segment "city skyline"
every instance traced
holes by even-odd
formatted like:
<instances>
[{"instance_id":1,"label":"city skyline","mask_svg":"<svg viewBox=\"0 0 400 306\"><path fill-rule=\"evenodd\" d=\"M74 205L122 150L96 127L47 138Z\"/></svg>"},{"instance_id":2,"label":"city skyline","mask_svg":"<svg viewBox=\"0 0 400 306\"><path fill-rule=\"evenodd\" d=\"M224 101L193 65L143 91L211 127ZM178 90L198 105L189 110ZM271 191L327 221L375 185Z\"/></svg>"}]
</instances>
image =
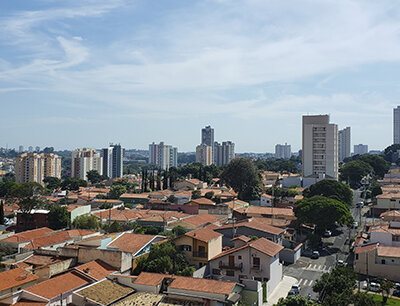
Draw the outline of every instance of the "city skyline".
<instances>
[{"instance_id":1,"label":"city skyline","mask_svg":"<svg viewBox=\"0 0 400 306\"><path fill-rule=\"evenodd\" d=\"M198 144L199 128L209 125L215 128L215 139L228 139L235 143L237 152L273 152L276 144L288 142L296 152L301 146L301 116L309 114L328 114L340 129L351 126L353 143L367 143L370 149L383 149L393 143L392 111L399 103L397 82L400 76L400 39L396 33L400 23L400 5L396 2L353 1L272 3L260 1L229 2L223 1L160 2L150 1L100 1L40 2L23 1L0 3L2 14L0 21L0 99L4 116L0 124L3 133L0 146L17 148L20 144L71 150L81 147L101 148L103 143L112 140L122 144L127 148L144 148L155 139L176 144L182 152L193 152Z\"/></svg>"}]
</instances>

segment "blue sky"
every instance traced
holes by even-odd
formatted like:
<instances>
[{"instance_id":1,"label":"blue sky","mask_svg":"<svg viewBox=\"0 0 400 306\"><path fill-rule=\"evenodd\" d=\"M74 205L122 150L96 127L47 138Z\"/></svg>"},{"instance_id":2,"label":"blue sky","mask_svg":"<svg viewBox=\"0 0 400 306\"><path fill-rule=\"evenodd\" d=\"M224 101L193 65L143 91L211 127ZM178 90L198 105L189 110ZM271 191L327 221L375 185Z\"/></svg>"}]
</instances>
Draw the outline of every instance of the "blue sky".
<instances>
[{"instance_id":1,"label":"blue sky","mask_svg":"<svg viewBox=\"0 0 400 306\"><path fill-rule=\"evenodd\" d=\"M209 124L214 127L216 141L235 141L237 152L273 152L275 144L288 142L295 151L301 147L301 115L306 114L331 114L331 120L341 128L352 126L352 144L368 144L371 149L382 149L392 143L392 108L400 104L400 3L396 1L352 1L348 0L306 1L253 0L245 1L216 1L92 0L60 1L41 0L33 1L0 1L0 77L1 129L0 146L53 146L58 149L84 147L100 148L117 141L127 148L148 148L148 143L163 141L178 147L179 151L193 151L200 140L200 129Z\"/></svg>"}]
</instances>

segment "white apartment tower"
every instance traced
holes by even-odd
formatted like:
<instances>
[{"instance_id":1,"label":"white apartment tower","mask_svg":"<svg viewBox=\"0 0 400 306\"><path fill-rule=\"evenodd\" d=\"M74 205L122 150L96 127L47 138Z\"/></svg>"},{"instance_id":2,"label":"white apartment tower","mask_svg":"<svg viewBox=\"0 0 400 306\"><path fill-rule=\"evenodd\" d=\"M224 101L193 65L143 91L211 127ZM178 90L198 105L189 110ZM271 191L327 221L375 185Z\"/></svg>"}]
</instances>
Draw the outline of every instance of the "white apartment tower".
<instances>
[{"instance_id":1,"label":"white apartment tower","mask_svg":"<svg viewBox=\"0 0 400 306\"><path fill-rule=\"evenodd\" d=\"M324 177L338 180L338 129L337 125L329 122L329 115L314 115L310 116L303 116L302 129L302 173L303 177Z\"/></svg>"},{"instance_id":2,"label":"white apartment tower","mask_svg":"<svg viewBox=\"0 0 400 306\"><path fill-rule=\"evenodd\" d=\"M397 108L394 108L393 111L393 144L400 144L400 106L397 106Z\"/></svg>"},{"instance_id":3,"label":"white apartment tower","mask_svg":"<svg viewBox=\"0 0 400 306\"><path fill-rule=\"evenodd\" d=\"M339 161L343 161L346 158L351 156L351 131L350 127L347 127L343 129L338 131L338 147Z\"/></svg>"},{"instance_id":4,"label":"white apartment tower","mask_svg":"<svg viewBox=\"0 0 400 306\"><path fill-rule=\"evenodd\" d=\"M291 155L291 145L288 145L286 142L284 145L280 144L277 144L275 147L275 158L282 159L290 159Z\"/></svg>"},{"instance_id":5,"label":"white apartment tower","mask_svg":"<svg viewBox=\"0 0 400 306\"><path fill-rule=\"evenodd\" d=\"M79 148L72 152L71 177L78 178L83 180L87 180L87 172L94 170L98 172L101 176L103 173L102 162L102 158L99 153L95 149L85 148Z\"/></svg>"},{"instance_id":6,"label":"white apartment tower","mask_svg":"<svg viewBox=\"0 0 400 306\"><path fill-rule=\"evenodd\" d=\"M221 166L227 164L233 159L235 158L235 156L234 143L230 141L225 141L227 142L222 142L222 144L217 143L216 141L214 145L215 151L215 156L216 164L217 166Z\"/></svg>"},{"instance_id":7,"label":"white apartment tower","mask_svg":"<svg viewBox=\"0 0 400 306\"><path fill-rule=\"evenodd\" d=\"M212 147L205 144L201 144L196 147L196 162L199 163L200 163L205 166L211 165L213 162L213 152Z\"/></svg>"},{"instance_id":8,"label":"white apartment tower","mask_svg":"<svg viewBox=\"0 0 400 306\"><path fill-rule=\"evenodd\" d=\"M168 169L171 167L177 167L178 162L177 161L178 151L177 153L177 148L170 145L165 145L164 142L159 142L161 143L157 144L153 143L149 145L149 164L155 165L162 169Z\"/></svg>"},{"instance_id":9,"label":"white apartment tower","mask_svg":"<svg viewBox=\"0 0 400 306\"><path fill-rule=\"evenodd\" d=\"M123 150L120 144L116 145L110 144L110 147L102 149L102 159L103 167L102 165L103 175L107 175L110 178L119 178L123 176Z\"/></svg>"}]
</instances>

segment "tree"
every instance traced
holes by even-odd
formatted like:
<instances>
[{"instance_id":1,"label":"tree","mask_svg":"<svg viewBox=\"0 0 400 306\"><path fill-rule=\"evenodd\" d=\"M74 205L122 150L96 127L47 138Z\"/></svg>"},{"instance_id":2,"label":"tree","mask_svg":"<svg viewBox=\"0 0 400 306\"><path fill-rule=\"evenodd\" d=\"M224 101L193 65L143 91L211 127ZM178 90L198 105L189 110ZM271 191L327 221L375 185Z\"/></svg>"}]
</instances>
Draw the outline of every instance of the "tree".
<instances>
[{"instance_id":1,"label":"tree","mask_svg":"<svg viewBox=\"0 0 400 306\"><path fill-rule=\"evenodd\" d=\"M205 194L205 198L212 199L214 196L214 192L212 191L210 191Z\"/></svg>"},{"instance_id":2,"label":"tree","mask_svg":"<svg viewBox=\"0 0 400 306\"><path fill-rule=\"evenodd\" d=\"M3 201L1 201L0 206L0 224L3 225L4 225L4 205Z\"/></svg>"},{"instance_id":3,"label":"tree","mask_svg":"<svg viewBox=\"0 0 400 306\"><path fill-rule=\"evenodd\" d=\"M201 197L201 191L199 190L193 190L192 193L192 199L197 199Z\"/></svg>"},{"instance_id":4,"label":"tree","mask_svg":"<svg viewBox=\"0 0 400 306\"><path fill-rule=\"evenodd\" d=\"M310 300L303 296L297 295L299 296L289 296L285 298L280 298L277 304L273 305L276 306L314 306L318 305L318 304L311 300Z\"/></svg>"},{"instance_id":5,"label":"tree","mask_svg":"<svg viewBox=\"0 0 400 306\"><path fill-rule=\"evenodd\" d=\"M319 293L319 298L323 303L323 305L334 306L341 305L346 306L352 303L353 297L353 291L356 286L356 273L352 270L346 267L339 267L334 268L330 273L324 273L321 278L322 279L317 280L313 287L313 291Z\"/></svg>"},{"instance_id":6,"label":"tree","mask_svg":"<svg viewBox=\"0 0 400 306\"><path fill-rule=\"evenodd\" d=\"M61 180L59 178L55 177L45 177L43 180L43 182L46 184L46 188L50 190L54 190L60 187L61 185Z\"/></svg>"},{"instance_id":7,"label":"tree","mask_svg":"<svg viewBox=\"0 0 400 306\"><path fill-rule=\"evenodd\" d=\"M323 196L328 198L332 198L352 206L353 198L353 194L351 190L348 185L342 183L334 180L327 180L325 179L314 184L304 190L303 193L304 197L309 198L316 196Z\"/></svg>"},{"instance_id":8,"label":"tree","mask_svg":"<svg viewBox=\"0 0 400 306\"><path fill-rule=\"evenodd\" d=\"M359 160L363 161L367 163L373 168L374 174L380 178L383 178L384 176L388 171L390 167L390 163L388 162L383 158L381 156L368 154L364 154L359 157Z\"/></svg>"},{"instance_id":9,"label":"tree","mask_svg":"<svg viewBox=\"0 0 400 306\"><path fill-rule=\"evenodd\" d=\"M311 198L305 198L297 202L294 212L299 221L303 223L314 224L317 226L317 232L321 234L324 230L333 226L335 222L346 225L350 224L354 221L352 216L347 205L341 202L334 199L328 198L321 196L315 196Z\"/></svg>"},{"instance_id":10,"label":"tree","mask_svg":"<svg viewBox=\"0 0 400 306\"><path fill-rule=\"evenodd\" d=\"M25 183L19 184L14 184L10 192L11 196L18 198L19 200L18 204L22 213L27 214L32 210L43 206L45 204L40 196L44 194L44 187L39 184L35 182L29 182Z\"/></svg>"},{"instance_id":11,"label":"tree","mask_svg":"<svg viewBox=\"0 0 400 306\"><path fill-rule=\"evenodd\" d=\"M371 189L371 197L374 198L378 195L382 194L383 192L381 187L377 184L376 184L372 186Z\"/></svg>"},{"instance_id":12,"label":"tree","mask_svg":"<svg viewBox=\"0 0 400 306\"><path fill-rule=\"evenodd\" d=\"M119 199L121 195L127 192L127 190L125 186L121 185L114 185L116 186L111 186L109 193L109 195L108 193L110 199Z\"/></svg>"},{"instance_id":13,"label":"tree","mask_svg":"<svg viewBox=\"0 0 400 306\"><path fill-rule=\"evenodd\" d=\"M365 292L359 292L353 295L353 302L354 306L376 306L381 305L374 301L374 300L372 295L368 294Z\"/></svg>"},{"instance_id":14,"label":"tree","mask_svg":"<svg viewBox=\"0 0 400 306\"><path fill-rule=\"evenodd\" d=\"M357 161L351 161L347 163L346 163L339 169L340 173L340 180L349 182L351 186L354 186L360 182L363 177L370 173L373 169L369 164L365 162L360 160L355 160Z\"/></svg>"},{"instance_id":15,"label":"tree","mask_svg":"<svg viewBox=\"0 0 400 306\"><path fill-rule=\"evenodd\" d=\"M69 177L68 176L61 184L61 188L64 190L79 190L79 187L87 187L87 183L85 180Z\"/></svg>"},{"instance_id":16,"label":"tree","mask_svg":"<svg viewBox=\"0 0 400 306\"><path fill-rule=\"evenodd\" d=\"M171 194L173 195L171 195L168 197L168 201L171 203L175 203L176 198L175 195Z\"/></svg>"},{"instance_id":17,"label":"tree","mask_svg":"<svg viewBox=\"0 0 400 306\"><path fill-rule=\"evenodd\" d=\"M172 231L176 236L180 236L185 234L187 232L186 228L182 227L184 226L177 225L179 226L175 226L172 230Z\"/></svg>"},{"instance_id":18,"label":"tree","mask_svg":"<svg viewBox=\"0 0 400 306\"><path fill-rule=\"evenodd\" d=\"M394 284L390 281L383 281L381 284L381 292L383 300L383 304L385 304L386 303L391 290L393 288Z\"/></svg>"},{"instance_id":19,"label":"tree","mask_svg":"<svg viewBox=\"0 0 400 306\"><path fill-rule=\"evenodd\" d=\"M65 228L69 225L70 215L66 207L64 206L55 205L53 204L50 208L50 210L48 216L49 227L54 230Z\"/></svg>"},{"instance_id":20,"label":"tree","mask_svg":"<svg viewBox=\"0 0 400 306\"><path fill-rule=\"evenodd\" d=\"M98 171L94 170L91 170L87 172L87 178L91 183L92 184L100 183L103 179L102 175L100 175Z\"/></svg>"},{"instance_id":21,"label":"tree","mask_svg":"<svg viewBox=\"0 0 400 306\"><path fill-rule=\"evenodd\" d=\"M122 228L120 224L116 221L115 221L109 225L104 225L103 229L108 233L122 232Z\"/></svg>"},{"instance_id":22,"label":"tree","mask_svg":"<svg viewBox=\"0 0 400 306\"><path fill-rule=\"evenodd\" d=\"M221 178L226 184L234 189L238 194L238 198L242 200L254 200L259 198L261 179L257 169L254 164L250 159L244 158L235 158L228 164L221 174Z\"/></svg>"},{"instance_id":23,"label":"tree","mask_svg":"<svg viewBox=\"0 0 400 306\"><path fill-rule=\"evenodd\" d=\"M394 162L398 162L399 157L397 154L398 150L400 150L400 144L394 144L392 145L387 147L384 151L383 158L390 163Z\"/></svg>"},{"instance_id":24,"label":"tree","mask_svg":"<svg viewBox=\"0 0 400 306\"><path fill-rule=\"evenodd\" d=\"M146 257L140 257L137 262L137 265L134 271L135 274L138 274L143 271L151 272L164 273L174 274L179 275L192 276L194 271L194 267L190 267L188 263L184 254L180 251L170 242L166 242L159 244L152 244L149 255Z\"/></svg>"},{"instance_id":25,"label":"tree","mask_svg":"<svg viewBox=\"0 0 400 306\"><path fill-rule=\"evenodd\" d=\"M96 216L92 215L83 215L76 217L73 222L73 227L79 229L84 229L95 230L99 229L100 225L98 220Z\"/></svg>"}]
</instances>

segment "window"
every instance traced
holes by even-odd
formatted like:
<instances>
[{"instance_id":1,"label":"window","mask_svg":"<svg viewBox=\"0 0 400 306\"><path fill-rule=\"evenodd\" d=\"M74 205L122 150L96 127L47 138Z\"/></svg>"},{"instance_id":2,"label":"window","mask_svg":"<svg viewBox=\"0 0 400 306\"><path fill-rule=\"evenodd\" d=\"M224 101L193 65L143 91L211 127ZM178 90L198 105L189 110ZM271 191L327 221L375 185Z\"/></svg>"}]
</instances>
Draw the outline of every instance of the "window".
<instances>
[{"instance_id":1,"label":"window","mask_svg":"<svg viewBox=\"0 0 400 306\"><path fill-rule=\"evenodd\" d=\"M253 257L253 268L259 268L260 266L260 258L258 257Z\"/></svg>"},{"instance_id":2,"label":"window","mask_svg":"<svg viewBox=\"0 0 400 306\"><path fill-rule=\"evenodd\" d=\"M254 280L258 281L262 281L262 278L260 277L254 277Z\"/></svg>"},{"instance_id":3,"label":"window","mask_svg":"<svg viewBox=\"0 0 400 306\"><path fill-rule=\"evenodd\" d=\"M396 242L400 241L400 236L394 235L392 237L392 241L398 241Z\"/></svg>"},{"instance_id":4,"label":"window","mask_svg":"<svg viewBox=\"0 0 400 306\"><path fill-rule=\"evenodd\" d=\"M234 277L235 276L235 272L232 270L227 270L226 273L227 276L231 276Z\"/></svg>"},{"instance_id":5,"label":"window","mask_svg":"<svg viewBox=\"0 0 400 306\"><path fill-rule=\"evenodd\" d=\"M240 256L239 254L238 259L240 259L241 261L242 257L241 254Z\"/></svg>"},{"instance_id":6,"label":"window","mask_svg":"<svg viewBox=\"0 0 400 306\"><path fill-rule=\"evenodd\" d=\"M239 279L248 279L247 275L239 275Z\"/></svg>"},{"instance_id":7,"label":"window","mask_svg":"<svg viewBox=\"0 0 400 306\"><path fill-rule=\"evenodd\" d=\"M180 246L182 251L191 251L191 249L192 249L190 245L182 245Z\"/></svg>"},{"instance_id":8,"label":"window","mask_svg":"<svg viewBox=\"0 0 400 306\"><path fill-rule=\"evenodd\" d=\"M386 261L383 259L381 260L381 264L385 264Z\"/></svg>"},{"instance_id":9,"label":"window","mask_svg":"<svg viewBox=\"0 0 400 306\"><path fill-rule=\"evenodd\" d=\"M355 257L356 260L360 259L359 258L359 254L356 254Z\"/></svg>"},{"instance_id":10,"label":"window","mask_svg":"<svg viewBox=\"0 0 400 306\"><path fill-rule=\"evenodd\" d=\"M220 275L221 273L220 269L212 269L212 274L216 275Z\"/></svg>"}]
</instances>

